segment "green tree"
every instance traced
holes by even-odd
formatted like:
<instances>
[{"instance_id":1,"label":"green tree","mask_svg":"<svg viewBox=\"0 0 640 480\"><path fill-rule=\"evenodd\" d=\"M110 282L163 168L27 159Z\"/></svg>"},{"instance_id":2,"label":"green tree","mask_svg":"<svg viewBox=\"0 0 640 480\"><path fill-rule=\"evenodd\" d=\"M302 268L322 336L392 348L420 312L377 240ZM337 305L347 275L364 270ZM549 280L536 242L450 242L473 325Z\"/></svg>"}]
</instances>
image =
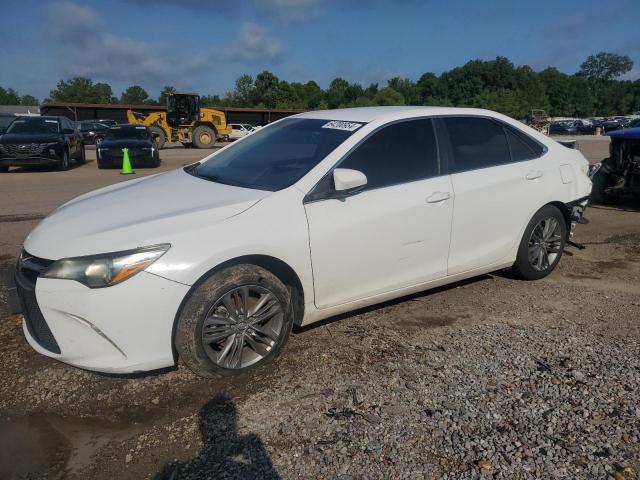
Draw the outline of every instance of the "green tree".
<instances>
[{"instance_id":1,"label":"green tree","mask_svg":"<svg viewBox=\"0 0 640 480\"><path fill-rule=\"evenodd\" d=\"M93 84L91 79L80 77L76 77L69 80L60 80L57 84L55 89L51 90L50 94L50 98L55 101L63 102L92 103L98 104L103 103L109 103L112 98L112 90L109 84L99 83Z\"/></svg>"},{"instance_id":2,"label":"green tree","mask_svg":"<svg viewBox=\"0 0 640 480\"><path fill-rule=\"evenodd\" d=\"M167 93L176 93L176 88L170 85L165 85L161 90L161 92L158 99L158 103L161 105L166 105L166 101Z\"/></svg>"},{"instance_id":3,"label":"green tree","mask_svg":"<svg viewBox=\"0 0 640 480\"><path fill-rule=\"evenodd\" d=\"M252 104L252 100L254 96L254 81L252 75L243 75L235 81L234 101L234 105L240 107L250 107Z\"/></svg>"},{"instance_id":4,"label":"green tree","mask_svg":"<svg viewBox=\"0 0 640 480\"><path fill-rule=\"evenodd\" d=\"M148 101L149 97L148 93L139 85L134 85L129 87L123 91L120 99L120 103L125 104L131 104L138 105L146 103Z\"/></svg>"},{"instance_id":5,"label":"green tree","mask_svg":"<svg viewBox=\"0 0 640 480\"><path fill-rule=\"evenodd\" d=\"M20 98L17 91L11 88L5 89L0 86L0 105L20 105Z\"/></svg>"},{"instance_id":6,"label":"green tree","mask_svg":"<svg viewBox=\"0 0 640 480\"><path fill-rule=\"evenodd\" d=\"M278 98L278 89L280 85L280 82L277 76L268 71L263 71L257 75L254 82L253 99L254 105L262 105L268 108L275 108Z\"/></svg>"},{"instance_id":7,"label":"green tree","mask_svg":"<svg viewBox=\"0 0 640 480\"><path fill-rule=\"evenodd\" d=\"M324 93L320 86L314 81L309 81L304 85L305 93L305 97L306 103L305 107L311 109L315 109L319 108L320 104L324 99Z\"/></svg>"},{"instance_id":8,"label":"green tree","mask_svg":"<svg viewBox=\"0 0 640 480\"><path fill-rule=\"evenodd\" d=\"M386 106L401 105L405 105L405 100L402 94L390 87L385 87L377 92L377 93L373 99L373 103L376 105Z\"/></svg>"},{"instance_id":9,"label":"green tree","mask_svg":"<svg viewBox=\"0 0 640 480\"><path fill-rule=\"evenodd\" d=\"M20 99L20 104L24 106L35 106L39 105L38 99L35 97L31 95L23 95Z\"/></svg>"},{"instance_id":10,"label":"green tree","mask_svg":"<svg viewBox=\"0 0 640 480\"><path fill-rule=\"evenodd\" d=\"M347 101L346 93L349 86L349 82L342 78L338 77L333 80L330 84L326 92L326 98L329 108L337 108L343 104Z\"/></svg>"},{"instance_id":11,"label":"green tree","mask_svg":"<svg viewBox=\"0 0 640 480\"><path fill-rule=\"evenodd\" d=\"M592 80L611 80L620 76L630 71L633 66L633 62L629 56L604 52L600 52L594 55L590 55L581 66L578 74Z\"/></svg>"}]
</instances>

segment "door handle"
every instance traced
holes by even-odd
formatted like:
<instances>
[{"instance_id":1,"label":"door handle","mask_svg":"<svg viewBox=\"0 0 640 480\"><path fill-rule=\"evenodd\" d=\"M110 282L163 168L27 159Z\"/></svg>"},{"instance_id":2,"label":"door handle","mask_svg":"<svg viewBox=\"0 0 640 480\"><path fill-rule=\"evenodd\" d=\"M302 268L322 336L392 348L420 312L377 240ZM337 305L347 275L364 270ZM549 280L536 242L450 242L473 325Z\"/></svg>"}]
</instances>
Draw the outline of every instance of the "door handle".
<instances>
[{"instance_id":1,"label":"door handle","mask_svg":"<svg viewBox=\"0 0 640 480\"><path fill-rule=\"evenodd\" d=\"M539 170L531 170L533 171L529 171L525 176L526 179L528 180L532 180L537 179L543 176L543 172Z\"/></svg>"},{"instance_id":2,"label":"door handle","mask_svg":"<svg viewBox=\"0 0 640 480\"><path fill-rule=\"evenodd\" d=\"M449 192L435 192L426 199L427 204L428 203L437 203L442 202L448 200L451 196Z\"/></svg>"}]
</instances>

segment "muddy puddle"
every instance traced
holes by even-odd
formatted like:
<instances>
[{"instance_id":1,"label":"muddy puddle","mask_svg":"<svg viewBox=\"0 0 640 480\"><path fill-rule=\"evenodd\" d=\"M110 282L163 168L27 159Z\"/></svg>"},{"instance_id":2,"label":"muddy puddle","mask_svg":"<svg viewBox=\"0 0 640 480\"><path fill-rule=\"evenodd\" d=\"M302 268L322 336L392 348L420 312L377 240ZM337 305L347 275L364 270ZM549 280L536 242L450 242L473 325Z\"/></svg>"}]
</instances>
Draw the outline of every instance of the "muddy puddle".
<instances>
[{"instance_id":1,"label":"muddy puddle","mask_svg":"<svg viewBox=\"0 0 640 480\"><path fill-rule=\"evenodd\" d=\"M26 416L7 417L0 419L0 478L4 480L23 478L64 478L78 474L93 463L95 457L101 448L114 441L122 441L136 434L143 429L141 424L132 422L108 422L101 420L72 417L64 417L52 414L33 414Z\"/></svg>"}]
</instances>

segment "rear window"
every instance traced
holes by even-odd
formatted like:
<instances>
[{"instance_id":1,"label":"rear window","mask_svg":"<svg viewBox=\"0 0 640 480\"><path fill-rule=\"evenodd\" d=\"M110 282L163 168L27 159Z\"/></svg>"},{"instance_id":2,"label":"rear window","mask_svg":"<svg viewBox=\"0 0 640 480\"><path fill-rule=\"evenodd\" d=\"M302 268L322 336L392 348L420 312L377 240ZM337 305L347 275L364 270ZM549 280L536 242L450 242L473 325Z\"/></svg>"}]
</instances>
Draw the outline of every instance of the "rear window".
<instances>
[{"instance_id":1,"label":"rear window","mask_svg":"<svg viewBox=\"0 0 640 480\"><path fill-rule=\"evenodd\" d=\"M145 127L111 127L107 132L105 138L108 139L132 139L143 140L150 139L149 133Z\"/></svg>"},{"instance_id":2,"label":"rear window","mask_svg":"<svg viewBox=\"0 0 640 480\"><path fill-rule=\"evenodd\" d=\"M510 148L513 161L523 161L536 158L542 155L544 149L538 143L524 134L516 131L511 127L506 125L502 125L506 133Z\"/></svg>"}]
</instances>

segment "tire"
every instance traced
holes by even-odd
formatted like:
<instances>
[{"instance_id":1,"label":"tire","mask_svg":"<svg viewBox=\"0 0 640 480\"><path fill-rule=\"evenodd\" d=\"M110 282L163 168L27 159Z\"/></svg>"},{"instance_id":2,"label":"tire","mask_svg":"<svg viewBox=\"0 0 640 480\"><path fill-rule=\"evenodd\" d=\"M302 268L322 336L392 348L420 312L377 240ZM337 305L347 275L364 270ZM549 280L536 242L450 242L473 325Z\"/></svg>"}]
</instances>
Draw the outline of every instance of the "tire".
<instances>
[{"instance_id":1,"label":"tire","mask_svg":"<svg viewBox=\"0 0 640 480\"><path fill-rule=\"evenodd\" d=\"M166 142L166 136L164 131L160 127L153 125L149 127L149 128L155 143L156 147L159 150L163 148Z\"/></svg>"},{"instance_id":2,"label":"tire","mask_svg":"<svg viewBox=\"0 0 640 480\"><path fill-rule=\"evenodd\" d=\"M284 284L272 273L256 265L242 264L212 274L190 292L177 320L175 346L179 356L189 369L197 375L207 378L238 375L261 367L272 361L281 351L287 340L292 328L294 316L290 292ZM234 319L230 317L227 306L230 301L232 309L241 303L240 287L246 287L249 294L244 296L248 300ZM254 323L251 316L243 316L242 311L249 311L262 301L266 303L256 311L266 320ZM236 340L243 342L240 351L236 347ZM254 327L270 334L260 334ZM211 334L219 337L212 340ZM241 355L233 355L239 351Z\"/></svg>"},{"instance_id":3,"label":"tire","mask_svg":"<svg viewBox=\"0 0 640 480\"><path fill-rule=\"evenodd\" d=\"M158 155L154 157L151 167L153 168L157 168L159 167L161 162L160 159L159 155Z\"/></svg>"},{"instance_id":4,"label":"tire","mask_svg":"<svg viewBox=\"0 0 640 480\"><path fill-rule=\"evenodd\" d=\"M58 170L63 171L67 171L69 168L69 162L70 164L68 150L65 149L63 153L63 158L59 166L58 165Z\"/></svg>"},{"instance_id":5,"label":"tire","mask_svg":"<svg viewBox=\"0 0 640 480\"><path fill-rule=\"evenodd\" d=\"M545 277L553 271L561 258L567 238L567 225L565 217L559 209L552 205L546 205L536 212L526 228L518 250L516 261L513 267L516 274L526 280L537 280ZM545 228L548 223L550 231L548 237Z\"/></svg>"},{"instance_id":6,"label":"tire","mask_svg":"<svg viewBox=\"0 0 640 480\"><path fill-rule=\"evenodd\" d=\"M86 163L86 158L85 147L83 144L82 146L80 155L78 159L76 159L76 163L79 165L81 165Z\"/></svg>"},{"instance_id":7,"label":"tire","mask_svg":"<svg viewBox=\"0 0 640 480\"><path fill-rule=\"evenodd\" d=\"M217 135L216 130L206 125L199 125L194 129L193 134L193 145L197 148L213 148L217 139Z\"/></svg>"},{"instance_id":8,"label":"tire","mask_svg":"<svg viewBox=\"0 0 640 480\"><path fill-rule=\"evenodd\" d=\"M0 173L7 173L9 169L9 167L5 166L0 166Z\"/></svg>"}]
</instances>

